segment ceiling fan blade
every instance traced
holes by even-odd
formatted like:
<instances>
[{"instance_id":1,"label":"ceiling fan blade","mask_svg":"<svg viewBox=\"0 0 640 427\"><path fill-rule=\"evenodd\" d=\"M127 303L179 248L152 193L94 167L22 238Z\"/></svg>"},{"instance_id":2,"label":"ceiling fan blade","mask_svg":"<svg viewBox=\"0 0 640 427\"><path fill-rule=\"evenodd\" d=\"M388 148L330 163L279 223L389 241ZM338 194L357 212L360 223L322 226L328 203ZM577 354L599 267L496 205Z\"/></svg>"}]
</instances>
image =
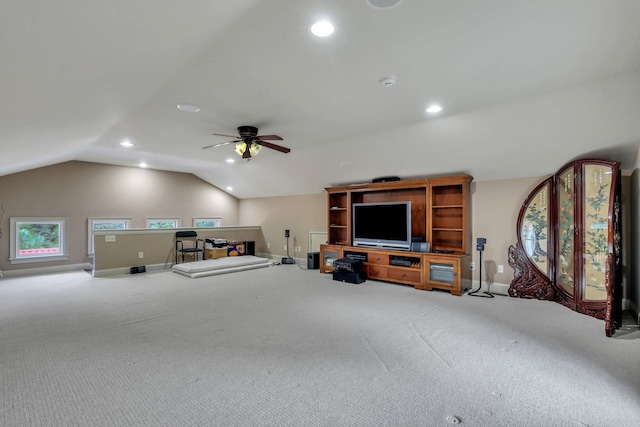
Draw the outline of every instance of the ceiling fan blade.
<instances>
[{"instance_id":1,"label":"ceiling fan blade","mask_svg":"<svg viewBox=\"0 0 640 427\"><path fill-rule=\"evenodd\" d=\"M212 135L219 136L221 136L231 138L238 138L238 136L236 135L228 135L224 134L212 133Z\"/></svg>"},{"instance_id":2,"label":"ceiling fan blade","mask_svg":"<svg viewBox=\"0 0 640 427\"><path fill-rule=\"evenodd\" d=\"M251 157L250 150L248 146L247 147L243 154L242 153L242 158L245 159L250 159Z\"/></svg>"},{"instance_id":3,"label":"ceiling fan blade","mask_svg":"<svg viewBox=\"0 0 640 427\"><path fill-rule=\"evenodd\" d=\"M257 140L253 142L255 142L265 147L270 148L283 153L289 153L291 150L288 148L284 147L268 142L260 140Z\"/></svg>"},{"instance_id":4,"label":"ceiling fan blade","mask_svg":"<svg viewBox=\"0 0 640 427\"><path fill-rule=\"evenodd\" d=\"M260 140L283 140L283 138L277 135L259 135L255 137Z\"/></svg>"},{"instance_id":5,"label":"ceiling fan blade","mask_svg":"<svg viewBox=\"0 0 640 427\"><path fill-rule=\"evenodd\" d=\"M230 144L241 141L239 140L235 140L233 141L229 141L221 143L212 144L207 146L202 147L202 149L204 149L213 148Z\"/></svg>"}]
</instances>

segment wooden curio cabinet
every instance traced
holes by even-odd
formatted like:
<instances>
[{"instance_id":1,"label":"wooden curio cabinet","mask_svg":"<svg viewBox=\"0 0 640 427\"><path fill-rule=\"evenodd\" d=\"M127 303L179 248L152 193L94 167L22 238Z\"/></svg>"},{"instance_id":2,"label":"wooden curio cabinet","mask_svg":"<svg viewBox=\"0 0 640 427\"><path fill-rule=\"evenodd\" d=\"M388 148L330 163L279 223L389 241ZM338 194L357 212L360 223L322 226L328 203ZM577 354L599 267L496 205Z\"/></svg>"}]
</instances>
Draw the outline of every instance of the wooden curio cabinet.
<instances>
[{"instance_id":1,"label":"wooden curio cabinet","mask_svg":"<svg viewBox=\"0 0 640 427\"><path fill-rule=\"evenodd\" d=\"M586 159L572 162L566 165L557 173L537 186L525 200L518 218L518 244L509 248L509 262L515 272L509 291L510 296L554 300L575 311L605 320L605 332L609 337L621 323L621 216L620 171L618 162L596 159Z\"/></svg>"}]
</instances>

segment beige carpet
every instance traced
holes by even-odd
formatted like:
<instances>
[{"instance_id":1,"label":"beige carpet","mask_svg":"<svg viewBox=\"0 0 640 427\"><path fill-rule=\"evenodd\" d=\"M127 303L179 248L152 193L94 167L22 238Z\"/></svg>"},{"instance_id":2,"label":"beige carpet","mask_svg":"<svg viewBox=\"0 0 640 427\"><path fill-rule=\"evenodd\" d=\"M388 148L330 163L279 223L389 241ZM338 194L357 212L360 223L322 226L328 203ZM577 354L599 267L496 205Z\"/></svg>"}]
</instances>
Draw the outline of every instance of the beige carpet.
<instances>
[{"instance_id":1,"label":"beige carpet","mask_svg":"<svg viewBox=\"0 0 640 427\"><path fill-rule=\"evenodd\" d=\"M331 276L301 269L296 265L281 266L193 280L170 272L97 279L83 272L0 280L0 426L443 426L457 424L472 426L640 426L640 330L627 326L610 338L605 337L603 321L575 313L555 303L497 297L493 299L451 296L447 293L417 291L410 287L372 281L357 285L333 282Z\"/></svg>"}]
</instances>

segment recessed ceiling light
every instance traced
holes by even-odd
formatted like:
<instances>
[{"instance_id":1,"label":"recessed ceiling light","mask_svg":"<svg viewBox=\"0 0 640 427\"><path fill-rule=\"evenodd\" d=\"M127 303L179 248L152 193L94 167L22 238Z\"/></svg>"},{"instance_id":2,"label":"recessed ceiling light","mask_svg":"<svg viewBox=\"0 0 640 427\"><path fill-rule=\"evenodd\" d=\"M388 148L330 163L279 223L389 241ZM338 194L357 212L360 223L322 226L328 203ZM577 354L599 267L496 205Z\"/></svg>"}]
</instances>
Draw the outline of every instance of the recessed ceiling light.
<instances>
[{"instance_id":1,"label":"recessed ceiling light","mask_svg":"<svg viewBox=\"0 0 640 427\"><path fill-rule=\"evenodd\" d=\"M177 108L181 110L181 111L190 112L198 112L200 111L200 107L196 106L196 105L184 103L181 103L177 105Z\"/></svg>"},{"instance_id":2,"label":"recessed ceiling light","mask_svg":"<svg viewBox=\"0 0 640 427\"><path fill-rule=\"evenodd\" d=\"M228 163L235 163L235 159L231 158L229 158L225 161Z\"/></svg>"},{"instance_id":3,"label":"recessed ceiling light","mask_svg":"<svg viewBox=\"0 0 640 427\"><path fill-rule=\"evenodd\" d=\"M143 168L147 168L149 166L144 162L140 162L139 165L139 167Z\"/></svg>"},{"instance_id":4,"label":"recessed ceiling light","mask_svg":"<svg viewBox=\"0 0 640 427\"><path fill-rule=\"evenodd\" d=\"M366 0L366 3L370 6L375 9L387 9L392 8L400 4L404 0Z\"/></svg>"},{"instance_id":5,"label":"recessed ceiling light","mask_svg":"<svg viewBox=\"0 0 640 427\"><path fill-rule=\"evenodd\" d=\"M319 37L325 37L331 35L335 31L335 27L331 22L327 21L318 21L311 25L310 29L313 34Z\"/></svg>"},{"instance_id":6,"label":"recessed ceiling light","mask_svg":"<svg viewBox=\"0 0 640 427\"><path fill-rule=\"evenodd\" d=\"M134 146L135 145L128 140L123 140L120 144L122 147L129 148Z\"/></svg>"},{"instance_id":7,"label":"recessed ceiling light","mask_svg":"<svg viewBox=\"0 0 640 427\"><path fill-rule=\"evenodd\" d=\"M229 191L233 191L233 188L231 186L227 186L226 189Z\"/></svg>"},{"instance_id":8,"label":"recessed ceiling light","mask_svg":"<svg viewBox=\"0 0 640 427\"><path fill-rule=\"evenodd\" d=\"M426 112L431 114L438 113L442 111L442 107L439 105L433 104L426 108Z\"/></svg>"}]
</instances>

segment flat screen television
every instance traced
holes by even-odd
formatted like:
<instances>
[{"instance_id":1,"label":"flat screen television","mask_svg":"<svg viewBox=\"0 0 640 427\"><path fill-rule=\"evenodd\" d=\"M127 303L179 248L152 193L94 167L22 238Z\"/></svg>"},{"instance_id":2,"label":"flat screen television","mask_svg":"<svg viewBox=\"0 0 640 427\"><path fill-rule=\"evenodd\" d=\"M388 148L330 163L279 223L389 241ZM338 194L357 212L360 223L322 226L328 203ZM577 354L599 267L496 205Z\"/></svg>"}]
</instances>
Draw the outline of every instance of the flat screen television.
<instances>
[{"instance_id":1,"label":"flat screen television","mask_svg":"<svg viewBox=\"0 0 640 427\"><path fill-rule=\"evenodd\" d=\"M352 238L353 246L361 246L405 250L411 250L411 201L401 202L357 203L352 204Z\"/></svg>"}]
</instances>

